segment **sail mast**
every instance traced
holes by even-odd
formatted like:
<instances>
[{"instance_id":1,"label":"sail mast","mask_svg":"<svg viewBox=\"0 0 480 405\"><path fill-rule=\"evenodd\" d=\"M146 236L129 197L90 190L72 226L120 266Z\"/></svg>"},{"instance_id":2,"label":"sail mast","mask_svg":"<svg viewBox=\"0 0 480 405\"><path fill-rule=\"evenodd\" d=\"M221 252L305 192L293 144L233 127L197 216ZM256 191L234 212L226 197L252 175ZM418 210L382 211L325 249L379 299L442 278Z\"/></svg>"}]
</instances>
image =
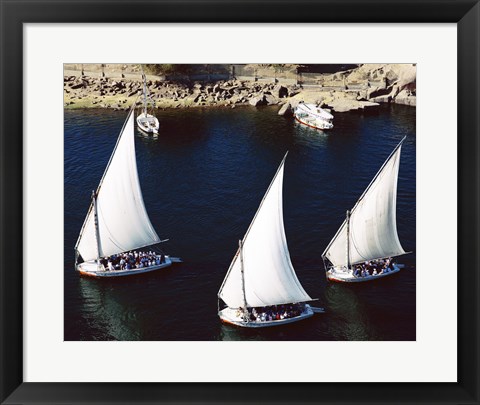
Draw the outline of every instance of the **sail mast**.
<instances>
[{"instance_id":1,"label":"sail mast","mask_svg":"<svg viewBox=\"0 0 480 405\"><path fill-rule=\"evenodd\" d=\"M100 256L101 258L101 244L99 231L98 222L98 215L95 191L92 191L92 199L94 211L94 217L95 235L97 247L97 261L98 263Z\"/></svg>"},{"instance_id":2,"label":"sail mast","mask_svg":"<svg viewBox=\"0 0 480 405\"><path fill-rule=\"evenodd\" d=\"M245 288L245 276L244 272L243 251L243 245L242 240L239 240L239 250L241 266L242 291L244 306L243 312L245 321L248 321L248 315L247 304Z\"/></svg>"},{"instance_id":3,"label":"sail mast","mask_svg":"<svg viewBox=\"0 0 480 405\"><path fill-rule=\"evenodd\" d=\"M144 102L144 109L145 119L147 116L147 96L146 81L146 77L142 66L142 74L143 84Z\"/></svg>"},{"instance_id":4,"label":"sail mast","mask_svg":"<svg viewBox=\"0 0 480 405\"><path fill-rule=\"evenodd\" d=\"M346 212L346 238L347 242L346 245L346 255L347 267L347 271L350 267L350 234L349 236L350 228L350 212L348 209Z\"/></svg>"}]
</instances>

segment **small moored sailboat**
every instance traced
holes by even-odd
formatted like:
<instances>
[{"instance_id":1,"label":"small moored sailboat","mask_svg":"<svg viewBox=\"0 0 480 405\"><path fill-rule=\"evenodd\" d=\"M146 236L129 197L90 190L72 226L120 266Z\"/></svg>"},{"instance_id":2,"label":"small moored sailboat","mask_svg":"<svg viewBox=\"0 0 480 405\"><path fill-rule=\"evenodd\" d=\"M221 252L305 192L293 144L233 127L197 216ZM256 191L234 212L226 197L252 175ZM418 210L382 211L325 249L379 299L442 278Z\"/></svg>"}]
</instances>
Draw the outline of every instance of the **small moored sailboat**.
<instances>
[{"instance_id":1,"label":"small moored sailboat","mask_svg":"<svg viewBox=\"0 0 480 405\"><path fill-rule=\"evenodd\" d=\"M146 82L146 76L142 72L143 84L143 111L138 115L136 120L138 128L144 133L148 135L158 135L159 127L159 122L157 118L152 114L148 114L148 90Z\"/></svg>"},{"instance_id":2,"label":"small moored sailboat","mask_svg":"<svg viewBox=\"0 0 480 405\"><path fill-rule=\"evenodd\" d=\"M133 106L118 137L115 147L96 191L92 192L92 201L75 246L75 262L76 270L85 275L97 277L111 277L124 276L148 272L164 268L181 259L151 252L143 254L137 250L163 242L158 236L149 219L144 203L139 181L135 154ZM125 259L121 267L117 269L110 263L121 258ZM107 266L108 257L111 261ZM79 262L80 257L84 262ZM133 257L130 263L126 263Z\"/></svg>"},{"instance_id":3,"label":"small moored sailboat","mask_svg":"<svg viewBox=\"0 0 480 405\"><path fill-rule=\"evenodd\" d=\"M332 114L314 104L300 102L296 108L294 112L294 116L297 121L303 124L312 128L324 130L333 128L333 123L331 122L334 118Z\"/></svg>"},{"instance_id":4,"label":"small moored sailboat","mask_svg":"<svg viewBox=\"0 0 480 405\"><path fill-rule=\"evenodd\" d=\"M223 322L242 327L258 328L279 325L298 321L312 316L315 311L305 302L312 301L299 282L290 259L283 222L282 191L285 155L244 237L241 241L218 293L219 305L218 315ZM220 310L220 299L228 306Z\"/></svg>"},{"instance_id":5,"label":"small moored sailboat","mask_svg":"<svg viewBox=\"0 0 480 405\"><path fill-rule=\"evenodd\" d=\"M346 218L322 255L325 266L327 278L332 281L347 282L361 282L375 280L398 272L402 266L394 263L392 258L406 253L400 244L396 224L396 204L398 175L403 138L382 166L351 211L347 211Z\"/></svg>"}]
</instances>

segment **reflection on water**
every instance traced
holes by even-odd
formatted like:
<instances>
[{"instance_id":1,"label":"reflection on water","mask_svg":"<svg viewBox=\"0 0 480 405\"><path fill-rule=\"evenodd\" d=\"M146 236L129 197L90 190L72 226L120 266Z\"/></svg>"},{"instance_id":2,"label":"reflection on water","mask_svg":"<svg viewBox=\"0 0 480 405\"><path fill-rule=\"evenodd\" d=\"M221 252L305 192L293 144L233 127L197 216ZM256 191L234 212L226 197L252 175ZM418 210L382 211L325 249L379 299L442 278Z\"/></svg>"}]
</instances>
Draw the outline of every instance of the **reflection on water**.
<instances>
[{"instance_id":1,"label":"reflection on water","mask_svg":"<svg viewBox=\"0 0 480 405\"><path fill-rule=\"evenodd\" d=\"M65 340L415 340L415 253L401 257L407 267L397 275L361 285L327 284L320 255L343 221L346 208L351 208L389 154L405 135L398 186L397 222L401 242L406 250L415 252L415 109L404 106L383 106L377 114L335 113L334 128L325 133L296 124L292 118L278 117L277 108L195 109L159 111L161 133L157 140L136 136L137 165L146 207L153 225L162 239L171 239L161 247L167 252L185 259L183 264L136 277L107 280L98 280L80 277L74 270L73 248L90 202L90 193L98 184L125 118L125 112L99 110L65 111L65 219L64 265L65 269ZM319 299L313 306L325 307L326 313L278 328L247 330L221 324L217 315L217 293L241 238L251 221L279 163L288 149L289 153L285 166L284 185L284 218L287 241L293 264L299 279L309 295Z\"/></svg>"},{"instance_id":2,"label":"reflection on water","mask_svg":"<svg viewBox=\"0 0 480 405\"><path fill-rule=\"evenodd\" d=\"M298 145L303 145L307 147L316 149L322 147L328 147L328 141L329 131L327 130L325 131L317 129L310 128L294 120L295 131L296 135L295 142Z\"/></svg>"},{"instance_id":3,"label":"reflection on water","mask_svg":"<svg viewBox=\"0 0 480 405\"><path fill-rule=\"evenodd\" d=\"M82 277L79 282L84 305L85 316L91 319L92 323L98 323L98 333L101 335L96 337L105 340L137 340L140 338L138 325L134 325L136 319L135 314L130 311L126 311L121 299L112 288L107 288L99 284L104 280L94 280L86 279Z\"/></svg>"},{"instance_id":4,"label":"reflection on water","mask_svg":"<svg viewBox=\"0 0 480 405\"><path fill-rule=\"evenodd\" d=\"M339 320L335 324L329 325L329 330L335 340L367 340L370 336L368 329L368 318L363 305L359 300L354 290L350 286L346 286L335 284L331 284L326 288L325 295L325 299L328 304L329 311Z\"/></svg>"},{"instance_id":5,"label":"reflection on water","mask_svg":"<svg viewBox=\"0 0 480 405\"><path fill-rule=\"evenodd\" d=\"M368 283L357 283L353 284L339 283L329 283L325 290L325 299L330 315L337 321L328 323L329 333L335 340L386 340L383 329L387 329L389 324L394 329L396 323L401 321L404 316L414 316L415 310L414 302L405 302L400 304L402 294L398 297L390 298L389 293L400 281L402 272L394 275ZM392 336L387 340L407 340L408 331L399 332L396 336Z\"/></svg>"}]
</instances>

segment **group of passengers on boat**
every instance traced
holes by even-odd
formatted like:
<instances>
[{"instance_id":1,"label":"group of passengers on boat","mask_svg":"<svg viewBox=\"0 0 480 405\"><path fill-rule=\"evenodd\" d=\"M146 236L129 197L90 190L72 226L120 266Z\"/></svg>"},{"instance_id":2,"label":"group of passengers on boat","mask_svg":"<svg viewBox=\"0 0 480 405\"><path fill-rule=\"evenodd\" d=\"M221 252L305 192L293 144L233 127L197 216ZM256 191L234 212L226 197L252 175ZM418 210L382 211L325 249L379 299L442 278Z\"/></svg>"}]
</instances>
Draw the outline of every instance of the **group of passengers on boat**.
<instances>
[{"instance_id":1,"label":"group of passengers on boat","mask_svg":"<svg viewBox=\"0 0 480 405\"><path fill-rule=\"evenodd\" d=\"M264 322L271 321L280 320L297 317L303 313L305 309L305 303L295 303L293 304L275 305L271 306L261 307L247 307L248 317L250 321ZM236 316L239 317L244 317L244 311L242 307L237 309Z\"/></svg>"},{"instance_id":2,"label":"group of passengers on boat","mask_svg":"<svg viewBox=\"0 0 480 405\"><path fill-rule=\"evenodd\" d=\"M386 259L380 259L371 261L367 261L361 264L355 265L354 273L353 273L355 277L366 277L379 275L388 273L394 269L394 264L392 258L388 258Z\"/></svg>"},{"instance_id":3,"label":"group of passengers on boat","mask_svg":"<svg viewBox=\"0 0 480 405\"><path fill-rule=\"evenodd\" d=\"M152 266L156 266L165 263L165 255L163 254L158 255L157 253L152 251L146 252L138 251L128 252L118 254L103 258L100 261L106 271L127 270L138 269Z\"/></svg>"}]
</instances>

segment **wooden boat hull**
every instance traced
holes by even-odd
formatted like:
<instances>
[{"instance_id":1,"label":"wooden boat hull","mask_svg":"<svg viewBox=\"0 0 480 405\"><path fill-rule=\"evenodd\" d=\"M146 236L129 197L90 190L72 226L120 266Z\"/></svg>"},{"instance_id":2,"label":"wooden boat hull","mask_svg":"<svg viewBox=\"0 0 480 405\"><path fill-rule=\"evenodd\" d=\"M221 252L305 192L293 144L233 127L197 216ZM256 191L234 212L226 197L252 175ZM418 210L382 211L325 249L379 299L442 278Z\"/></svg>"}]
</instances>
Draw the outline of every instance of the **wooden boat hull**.
<instances>
[{"instance_id":1,"label":"wooden boat hull","mask_svg":"<svg viewBox=\"0 0 480 405\"><path fill-rule=\"evenodd\" d=\"M138 268L127 270L101 271L95 270L98 268L94 262L87 262L77 265L76 269L81 275L86 276L97 278L105 278L120 277L136 275L149 272L160 270L167 267L171 266L175 262L181 262L180 258L172 258L165 256L165 263L158 265L151 266L142 268Z\"/></svg>"},{"instance_id":2,"label":"wooden boat hull","mask_svg":"<svg viewBox=\"0 0 480 405\"><path fill-rule=\"evenodd\" d=\"M375 275L371 275L366 277L357 277L353 276L351 272L344 271L336 269L333 273L331 270L327 271L327 279L330 281L336 282L355 283L371 281L386 277L395 274L399 272L401 268L399 265L394 265L394 269L389 271L388 273L384 273Z\"/></svg>"},{"instance_id":3,"label":"wooden boat hull","mask_svg":"<svg viewBox=\"0 0 480 405\"><path fill-rule=\"evenodd\" d=\"M314 312L311 307L307 304L304 312L300 315L296 317L289 318L277 320L267 321L252 321L246 322L240 317L236 317L236 309L225 308L219 312L219 316L222 322L236 326L246 328L260 328L278 326L303 320L310 317L314 315Z\"/></svg>"}]
</instances>

